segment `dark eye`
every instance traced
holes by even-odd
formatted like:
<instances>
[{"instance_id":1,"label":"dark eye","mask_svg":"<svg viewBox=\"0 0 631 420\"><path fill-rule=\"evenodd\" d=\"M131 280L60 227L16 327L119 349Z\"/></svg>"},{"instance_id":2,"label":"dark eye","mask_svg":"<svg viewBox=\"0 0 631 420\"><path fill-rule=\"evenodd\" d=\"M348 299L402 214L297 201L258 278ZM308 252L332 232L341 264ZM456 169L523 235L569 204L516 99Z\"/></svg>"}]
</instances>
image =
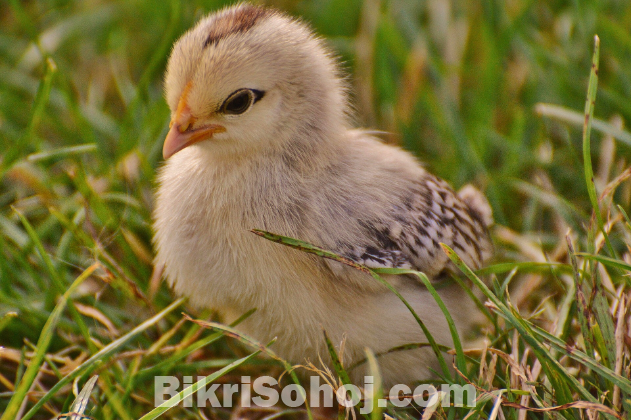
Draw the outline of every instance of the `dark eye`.
<instances>
[{"instance_id":1,"label":"dark eye","mask_svg":"<svg viewBox=\"0 0 631 420\"><path fill-rule=\"evenodd\" d=\"M263 97L264 92L256 90L246 89L240 89L229 96L224 102L220 110L225 114L237 115L242 114L248 110L252 104L256 102Z\"/></svg>"}]
</instances>

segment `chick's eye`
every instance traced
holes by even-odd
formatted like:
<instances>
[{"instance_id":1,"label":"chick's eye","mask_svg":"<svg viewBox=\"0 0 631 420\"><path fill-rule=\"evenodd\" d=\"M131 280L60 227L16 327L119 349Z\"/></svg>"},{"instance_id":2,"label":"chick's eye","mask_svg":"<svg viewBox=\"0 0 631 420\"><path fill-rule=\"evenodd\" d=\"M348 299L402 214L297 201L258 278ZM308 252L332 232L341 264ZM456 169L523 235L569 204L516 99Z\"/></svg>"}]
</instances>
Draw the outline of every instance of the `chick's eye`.
<instances>
[{"instance_id":1,"label":"chick's eye","mask_svg":"<svg viewBox=\"0 0 631 420\"><path fill-rule=\"evenodd\" d=\"M248 110L252 104L262 98L264 92L248 89L241 89L230 95L224 102L220 110L225 114L230 114L235 115L242 114Z\"/></svg>"}]
</instances>

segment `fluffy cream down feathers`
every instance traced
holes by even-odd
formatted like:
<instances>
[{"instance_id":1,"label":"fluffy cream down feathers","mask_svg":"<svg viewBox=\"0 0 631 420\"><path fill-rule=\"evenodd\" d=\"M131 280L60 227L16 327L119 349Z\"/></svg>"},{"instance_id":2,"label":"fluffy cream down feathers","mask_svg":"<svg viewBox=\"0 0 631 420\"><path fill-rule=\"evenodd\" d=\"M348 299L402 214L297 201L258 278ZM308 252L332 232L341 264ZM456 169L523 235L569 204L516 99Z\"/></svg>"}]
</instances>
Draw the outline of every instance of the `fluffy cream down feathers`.
<instances>
[{"instance_id":1,"label":"fluffy cream down feathers","mask_svg":"<svg viewBox=\"0 0 631 420\"><path fill-rule=\"evenodd\" d=\"M169 59L165 82L166 98L172 113L171 127L164 144L165 164L160 171L155 213L156 265L163 265L167 279L177 293L188 296L195 306L216 308L229 322L254 307L258 310L238 328L265 343L276 337L275 352L293 362L328 360L321 329L325 329L336 345L345 340L344 362L347 367L364 358L366 346L378 353L400 345L427 341L411 314L395 295L365 273L262 239L249 231L256 228L304 240L371 267L405 267L421 270L434 279L452 268L438 244L444 242L456 250L471 267L479 267L492 253L487 227L491 222L490 208L481 193L469 186L457 194L443 181L428 173L411 154L380 142L365 131L353 129L349 118L346 87L332 55L306 25L273 10L243 4L209 15L178 40ZM427 290L410 276L386 277L418 312L439 344L452 344L445 318ZM430 349L396 352L379 359L386 386L428 378L436 360ZM468 327L474 310L467 297L456 285L440 289L441 296L461 329ZM355 381L364 373L361 366L351 372Z\"/></svg>"}]
</instances>

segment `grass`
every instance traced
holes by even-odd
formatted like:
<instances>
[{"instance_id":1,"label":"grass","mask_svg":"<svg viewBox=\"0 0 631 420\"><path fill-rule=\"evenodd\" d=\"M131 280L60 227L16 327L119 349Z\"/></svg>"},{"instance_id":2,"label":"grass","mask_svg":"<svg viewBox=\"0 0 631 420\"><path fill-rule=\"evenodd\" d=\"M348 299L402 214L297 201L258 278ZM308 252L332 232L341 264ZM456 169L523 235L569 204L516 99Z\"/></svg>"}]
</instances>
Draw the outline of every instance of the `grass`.
<instances>
[{"instance_id":1,"label":"grass","mask_svg":"<svg viewBox=\"0 0 631 420\"><path fill-rule=\"evenodd\" d=\"M308 1L280 0L271 3L311 22L342 58L354 84L358 124L397 133L388 138L418 155L430 170L458 187L471 181L487 192L497 223L493 230L497 258L477 275L461 265L464 275L484 296L489 323L480 346L457 348L448 355L432 344L447 366L455 359L459 374L443 369L444 379L477 387L479 400L476 408L436 409L433 418L484 417L514 419L630 418L631 412L631 336L630 332L631 210L631 135L625 126L631 119L631 3L618 1L582 2L349 1L343 0ZM79 407L94 419L133 419L154 416L153 379L155 375L214 375L215 382L236 383L239 376L280 375L288 365L274 359L251 354L270 350L223 326L190 322L181 316L182 311L206 320L212 313L196 313L174 298L152 267L151 214L155 172L168 122L168 110L162 97L161 79L171 43L203 14L226 3L221 1L10 1L0 3L0 137L4 145L0 159L0 403L1 419L51 418ZM197 410L179 405L166 415L181 418L230 418L230 409ZM306 412L278 406L258 417L300 419ZM72 403L91 376L99 375L87 406ZM419 418L419 411L388 406L385 411L396 418ZM373 372L378 373L378 355L366 355ZM600 48L595 55L594 34L600 36ZM332 376L345 378L343 365Z\"/></svg>"}]
</instances>

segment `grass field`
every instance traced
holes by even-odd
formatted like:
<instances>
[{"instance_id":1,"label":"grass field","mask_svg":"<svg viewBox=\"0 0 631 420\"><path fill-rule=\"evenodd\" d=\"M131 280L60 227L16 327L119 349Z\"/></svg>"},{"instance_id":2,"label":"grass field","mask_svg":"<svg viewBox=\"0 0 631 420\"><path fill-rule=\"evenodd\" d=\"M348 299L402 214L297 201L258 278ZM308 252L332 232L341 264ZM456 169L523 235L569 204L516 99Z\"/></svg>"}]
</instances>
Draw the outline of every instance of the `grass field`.
<instances>
[{"instance_id":1,"label":"grass field","mask_svg":"<svg viewBox=\"0 0 631 420\"><path fill-rule=\"evenodd\" d=\"M568 419L631 418L631 220L631 133L624 128L631 120L631 1L552 1L332 0L310 1L279 0L267 2L310 22L340 56L353 84L358 124L390 132L386 139L415 153L429 169L457 188L471 181L486 193L494 210L496 258L480 274L488 288L469 272L472 283L486 296L489 321L484 344L455 352L461 376L443 370L441 382L472 383L479 389L476 408L438 408L433 418ZM195 312L173 295L152 268L151 216L156 167L160 166L162 142L168 129L169 112L162 96L162 76L171 45L196 19L228 2L195 0L187 1L12 0L0 2L0 370L0 419L46 419L67 412L90 375L100 375L85 414L95 419L137 419L153 410L153 378L157 375L207 375L230 366L217 382L230 384L242 375L280 375L285 366L261 355L241 360L255 351L241 338L229 338L219 329L207 329L182 318L182 311L204 320L213 314ZM164 415L184 419L238 417L232 410L184 408L180 405ZM241 410L245 418L304 418L306 411L277 407L271 411ZM420 411L387 406L386 413L397 418L420 418ZM596 33L600 38L597 88L592 64ZM587 94L593 102L593 118L584 119Z\"/></svg>"}]
</instances>

